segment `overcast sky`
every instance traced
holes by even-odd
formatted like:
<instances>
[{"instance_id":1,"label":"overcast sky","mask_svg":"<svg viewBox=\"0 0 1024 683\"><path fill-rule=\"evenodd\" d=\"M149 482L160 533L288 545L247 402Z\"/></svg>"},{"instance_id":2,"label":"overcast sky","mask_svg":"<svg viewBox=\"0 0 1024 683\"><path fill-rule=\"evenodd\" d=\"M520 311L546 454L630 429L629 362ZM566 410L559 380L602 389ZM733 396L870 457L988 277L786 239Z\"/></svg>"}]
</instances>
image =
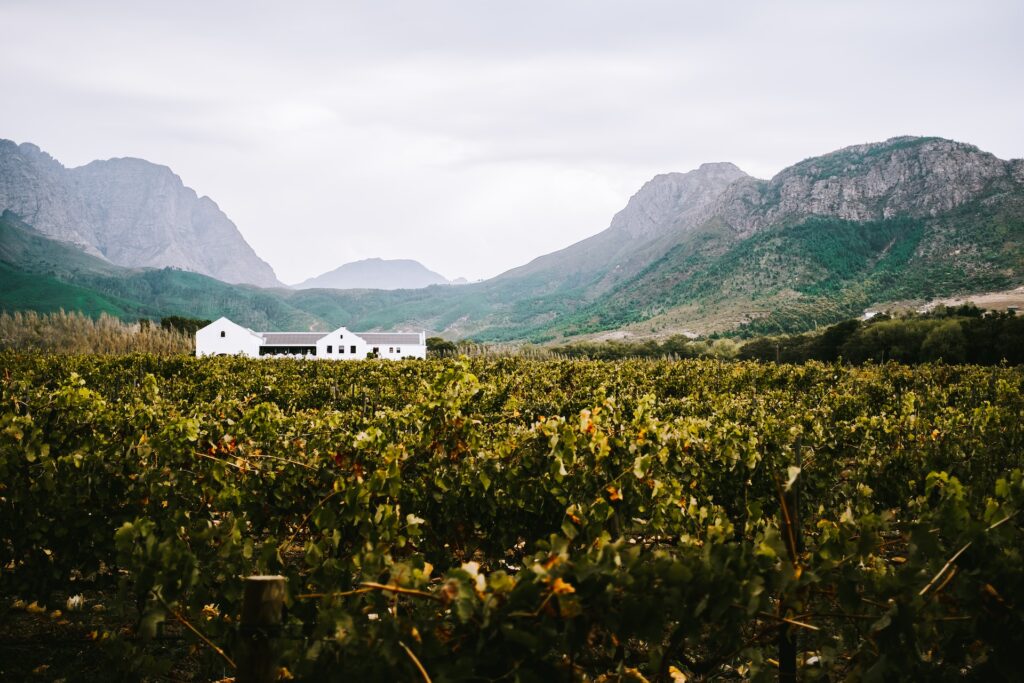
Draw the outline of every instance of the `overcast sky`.
<instances>
[{"instance_id":1,"label":"overcast sky","mask_svg":"<svg viewBox=\"0 0 1024 683\"><path fill-rule=\"evenodd\" d=\"M292 283L362 257L413 258L448 277L486 278L600 231L643 183L659 172L690 170L705 161L732 161L751 174L768 178L788 164L844 146L906 134L935 135L971 142L1006 159L1024 155L1024 1L744 2L502 0L323 2L135 2L0 0L0 137L37 144L69 167L117 156L136 156L169 166L200 194L212 197L284 282Z\"/></svg>"}]
</instances>

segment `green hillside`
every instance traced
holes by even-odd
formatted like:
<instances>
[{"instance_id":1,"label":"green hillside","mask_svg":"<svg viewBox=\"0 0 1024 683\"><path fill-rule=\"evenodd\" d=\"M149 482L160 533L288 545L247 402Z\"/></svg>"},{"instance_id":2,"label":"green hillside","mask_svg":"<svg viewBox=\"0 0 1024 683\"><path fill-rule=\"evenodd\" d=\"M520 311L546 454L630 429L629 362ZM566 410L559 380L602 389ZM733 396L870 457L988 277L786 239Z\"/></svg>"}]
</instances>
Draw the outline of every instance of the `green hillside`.
<instances>
[{"instance_id":1,"label":"green hillside","mask_svg":"<svg viewBox=\"0 0 1024 683\"><path fill-rule=\"evenodd\" d=\"M1005 289L1024 283L1024 202L1016 195L993 202L986 198L971 202L946 215L928 219L900 217L882 221L856 222L827 218L811 218L798 223L767 230L741 241L732 241L712 227L690 241L678 245L637 276L616 288L612 293L564 322L558 331L573 335L607 330L664 316L694 327L724 317L744 321L743 330L759 333L797 332L855 315L875 302L913 298L930 298L958 293Z\"/></svg>"},{"instance_id":2,"label":"green hillside","mask_svg":"<svg viewBox=\"0 0 1024 683\"><path fill-rule=\"evenodd\" d=\"M102 313L124 318L132 317L136 309L134 302L119 301L105 296L89 288L67 283L47 275L33 274L17 270L7 263L0 263L0 289L3 293L0 308L9 312L20 311L34 311L46 313L62 310L71 311L80 311L90 316L95 317Z\"/></svg>"},{"instance_id":3,"label":"green hillside","mask_svg":"<svg viewBox=\"0 0 1024 683\"><path fill-rule=\"evenodd\" d=\"M202 275L171 269L125 269L80 251L73 246L47 238L31 229L10 212L5 212L0 219L0 309L8 311L31 310L46 312L62 309L79 311L94 317L103 312L125 318L149 317L154 318L176 315L210 319L225 315L251 327L305 329L318 326L325 330L325 323L314 315L291 307L273 290L265 290L252 286L230 285Z\"/></svg>"}]
</instances>

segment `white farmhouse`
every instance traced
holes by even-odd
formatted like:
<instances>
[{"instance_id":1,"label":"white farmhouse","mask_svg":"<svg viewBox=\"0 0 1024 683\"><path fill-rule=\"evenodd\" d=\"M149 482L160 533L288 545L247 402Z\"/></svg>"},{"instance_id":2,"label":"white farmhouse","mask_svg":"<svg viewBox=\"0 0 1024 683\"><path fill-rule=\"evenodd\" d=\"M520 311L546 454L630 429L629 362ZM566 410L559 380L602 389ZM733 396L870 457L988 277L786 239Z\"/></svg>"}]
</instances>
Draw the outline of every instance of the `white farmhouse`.
<instances>
[{"instance_id":1,"label":"white farmhouse","mask_svg":"<svg viewBox=\"0 0 1024 683\"><path fill-rule=\"evenodd\" d=\"M343 326L329 333L311 332L255 332L223 317L196 331L196 356L219 355L241 355L251 357L282 355L335 360L351 360L364 359L371 355L387 359L426 358L425 332L411 333L379 333L371 332L353 333Z\"/></svg>"}]
</instances>

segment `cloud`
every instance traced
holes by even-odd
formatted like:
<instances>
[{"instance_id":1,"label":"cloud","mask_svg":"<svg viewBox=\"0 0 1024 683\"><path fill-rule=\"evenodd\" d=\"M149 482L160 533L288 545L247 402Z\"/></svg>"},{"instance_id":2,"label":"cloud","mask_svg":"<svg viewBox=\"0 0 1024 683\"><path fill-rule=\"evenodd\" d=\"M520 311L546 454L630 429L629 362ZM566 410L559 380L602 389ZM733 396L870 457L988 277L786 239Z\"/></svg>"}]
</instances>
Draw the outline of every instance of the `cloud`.
<instances>
[{"instance_id":1,"label":"cloud","mask_svg":"<svg viewBox=\"0 0 1024 683\"><path fill-rule=\"evenodd\" d=\"M1004 157L1023 155L1024 132L1016 122L1024 100L1019 64L1024 63L1024 6L1016 2L864 2L704 3L594 0L557 2L212 3L32 2L10 0L0 5L0 23L11 28L0 43L0 85L6 101L0 136L36 143L70 166L113 156L138 156L171 166L195 190L214 198L285 281L298 281L351 260L374 256L415 258L449 276L487 277L599 231L640 185L655 173L693 168L705 161L730 161L763 178L798 160L845 145L903 134L933 134L967 140Z\"/></svg>"}]
</instances>

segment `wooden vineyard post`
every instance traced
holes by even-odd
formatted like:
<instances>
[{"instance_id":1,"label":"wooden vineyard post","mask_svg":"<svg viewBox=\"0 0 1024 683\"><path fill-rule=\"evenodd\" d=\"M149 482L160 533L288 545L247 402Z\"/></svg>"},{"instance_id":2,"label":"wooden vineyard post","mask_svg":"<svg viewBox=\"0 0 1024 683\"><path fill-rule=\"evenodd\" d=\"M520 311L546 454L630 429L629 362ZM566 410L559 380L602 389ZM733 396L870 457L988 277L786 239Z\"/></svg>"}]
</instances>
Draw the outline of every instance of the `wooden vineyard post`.
<instances>
[{"instance_id":1,"label":"wooden vineyard post","mask_svg":"<svg viewBox=\"0 0 1024 683\"><path fill-rule=\"evenodd\" d=\"M803 546L800 513L800 501L799 492L801 471L789 490L783 493L784 508L783 527L789 540L787 544L794 567L799 564ZM798 654L796 633L790 624L784 622L779 631L778 645L779 683L797 683L797 664ZM796 456L796 467L802 468L802 436L798 436L795 444ZM786 606L784 602L780 607L781 616L785 616Z\"/></svg>"},{"instance_id":2,"label":"wooden vineyard post","mask_svg":"<svg viewBox=\"0 0 1024 683\"><path fill-rule=\"evenodd\" d=\"M239 631L241 651L237 663L237 683L270 683L277 679L277 662L280 652L279 639L282 623L286 578L281 576L250 576L245 579L243 602Z\"/></svg>"}]
</instances>

